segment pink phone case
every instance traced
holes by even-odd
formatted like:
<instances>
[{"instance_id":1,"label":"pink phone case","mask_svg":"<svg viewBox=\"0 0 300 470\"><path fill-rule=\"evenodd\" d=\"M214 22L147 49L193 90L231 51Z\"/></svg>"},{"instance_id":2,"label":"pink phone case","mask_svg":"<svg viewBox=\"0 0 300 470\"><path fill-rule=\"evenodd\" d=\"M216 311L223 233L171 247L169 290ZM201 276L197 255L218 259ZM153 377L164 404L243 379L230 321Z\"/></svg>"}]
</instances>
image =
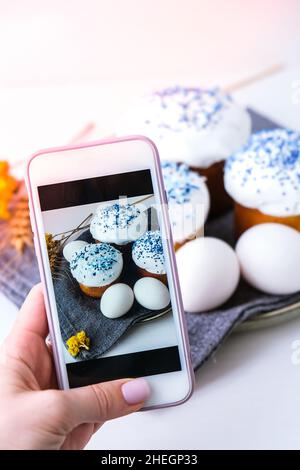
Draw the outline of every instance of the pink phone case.
<instances>
[{"instance_id":1,"label":"pink phone case","mask_svg":"<svg viewBox=\"0 0 300 470\"><path fill-rule=\"evenodd\" d=\"M162 214L167 234L167 242L173 276L177 304L179 308L179 319L180 329L183 339L183 350L185 358L188 377L189 377L189 392L185 398L179 401L166 404L144 407L142 411L180 405L188 400L192 394L194 389L194 374L191 361L188 336L182 300L180 290L178 274L168 213L167 208L168 203L164 186L158 151L154 143L145 136L130 136L119 138L111 138L97 141L93 141L85 144L77 144L64 146L41 150L32 155L28 160L25 179L28 191L29 197L30 218L34 236L34 244L42 283L46 309L47 317L52 344L57 377L60 388L62 388L62 375L58 352L57 339L54 333L54 329L47 289L41 252L37 231L37 225L35 213L33 205L32 189L29 174L29 168L33 159L40 155L63 151L80 149L109 144L116 144L120 142L135 140L140 140L151 146L154 158L159 192L159 196L162 207Z\"/></svg>"}]
</instances>

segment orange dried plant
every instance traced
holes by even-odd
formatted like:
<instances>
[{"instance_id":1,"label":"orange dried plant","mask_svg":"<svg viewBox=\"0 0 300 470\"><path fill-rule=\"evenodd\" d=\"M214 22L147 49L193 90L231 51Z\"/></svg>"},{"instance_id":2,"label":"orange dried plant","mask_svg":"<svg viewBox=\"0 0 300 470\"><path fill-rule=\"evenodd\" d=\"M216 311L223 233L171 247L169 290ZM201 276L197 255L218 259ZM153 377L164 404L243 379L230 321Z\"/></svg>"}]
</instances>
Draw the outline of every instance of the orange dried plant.
<instances>
[{"instance_id":1,"label":"orange dried plant","mask_svg":"<svg viewBox=\"0 0 300 470\"><path fill-rule=\"evenodd\" d=\"M18 188L19 184L17 180L12 176L10 175L9 170L9 166L8 162L4 161L0 161L0 219L4 220L8 220L11 216L11 211L9 210L10 204L12 200L14 194Z\"/></svg>"}]
</instances>

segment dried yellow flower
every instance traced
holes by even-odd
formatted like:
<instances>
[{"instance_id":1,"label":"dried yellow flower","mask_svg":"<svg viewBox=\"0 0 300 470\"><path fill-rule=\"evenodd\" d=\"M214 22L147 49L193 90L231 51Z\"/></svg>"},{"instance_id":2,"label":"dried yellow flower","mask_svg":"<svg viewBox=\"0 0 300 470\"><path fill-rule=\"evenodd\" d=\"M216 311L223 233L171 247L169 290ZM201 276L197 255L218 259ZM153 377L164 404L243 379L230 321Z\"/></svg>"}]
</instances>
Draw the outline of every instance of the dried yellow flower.
<instances>
[{"instance_id":1,"label":"dried yellow flower","mask_svg":"<svg viewBox=\"0 0 300 470\"><path fill-rule=\"evenodd\" d=\"M0 200L0 219L4 220L8 220L10 216L10 213L8 209L8 202L4 200Z\"/></svg>"},{"instance_id":2,"label":"dried yellow flower","mask_svg":"<svg viewBox=\"0 0 300 470\"><path fill-rule=\"evenodd\" d=\"M68 347L68 352L74 357L76 357L78 355L79 351L78 341L76 337L77 336L72 336L67 340L66 344Z\"/></svg>"},{"instance_id":3,"label":"dried yellow flower","mask_svg":"<svg viewBox=\"0 0 300 470\"><path fill-rule=\"evenodd\" d=\"M89 351L90 339L83 330L72 336L66 341L66 345L68 346L68 352L74 357L76 357L79 353L81 348L83 348Z\"/></svg>"},{"instance_id":4,"label":"dried yellow flower","mask_svg":"<svg viewBox=\"0 0 300 470\"><path fill-rule=\"evenodd\" d=\"M54 273L56 268L57 260L59 254L60 248L60 241L54 239L53 235L49 233L45 233L45 237L48 254L51 272Z\"/></svg>"},{"instance_id":5,"label":"dried yellow flower","mask_svg":"<svg viewBox=\"0 0 300 470\"><path fill-rule=\"evenodd\" d=\"M87 336L85 332L86 331L81 331L77 333L76 337L81 347L83 347L87 349L89 349L89 346L90 340Z\"/></svg>"},{"instance_id":6,"label":"dried yellow flower","mask_svg":"<svg viewBox=\"0 0 300 470\"><path fill-rule=\"evenodd\" d=\"M10 217L9 205L11 201L14 194L18 187L18 183L16 179L12 177L9 173L9 166L8 162L4 161L0 161L0 219L4 220L8 220Z\"/></svg>"}]
</instances>

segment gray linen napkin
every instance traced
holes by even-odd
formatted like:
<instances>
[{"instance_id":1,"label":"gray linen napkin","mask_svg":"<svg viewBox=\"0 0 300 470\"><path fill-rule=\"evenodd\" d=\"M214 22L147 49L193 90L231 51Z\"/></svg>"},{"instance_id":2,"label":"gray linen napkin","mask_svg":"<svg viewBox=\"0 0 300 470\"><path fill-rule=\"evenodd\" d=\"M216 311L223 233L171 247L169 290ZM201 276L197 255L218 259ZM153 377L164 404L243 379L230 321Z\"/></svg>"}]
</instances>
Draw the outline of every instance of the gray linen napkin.
<instances>
[{"instance_id":1,"label":"gray linen napkin","mask_svg":"<svg viewBox=\"0 0 300 470\"><path fill-rule=\"evenodd\" d=\"M39 270L38 272L37 262L34 250L30 248L26 249L22 256L16 253L16 251L12 248L7 248L0 251L0 291L12 301L17 307L21 306L31 287L40 281Z\"/></svg>"}]
</instances>

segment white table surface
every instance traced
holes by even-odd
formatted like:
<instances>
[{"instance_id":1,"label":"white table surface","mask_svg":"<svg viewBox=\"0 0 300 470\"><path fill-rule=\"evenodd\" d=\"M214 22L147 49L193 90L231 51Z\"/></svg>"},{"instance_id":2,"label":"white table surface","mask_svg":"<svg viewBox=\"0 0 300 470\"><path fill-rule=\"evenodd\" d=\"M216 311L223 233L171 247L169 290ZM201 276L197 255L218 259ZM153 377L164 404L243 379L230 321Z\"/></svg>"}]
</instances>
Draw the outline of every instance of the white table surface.
<instances>
[{"instance_id":1,"label":"white table surface","mask_svg":"<svg viewBox=\"0 0 300 470\"><path fill-rule=\"evenodd\" d=\"M292 364L292 343L300 338L300 315L297 319L280 325L249 332L232 334L213 359L209 360L197 373L195 393L187 403L176 408L140 413L108 423L95 435L88 446L89 449L136 449L140 448L153 449L287 449L300 448L299 420L300 416L300 367ZM300 67L283 72L236 93L236 98L274 119L291 126L300 129ZM15 307L0 293L0 341L4 338L9 331L17 312Z\"/></svg>"}]
</instances>

